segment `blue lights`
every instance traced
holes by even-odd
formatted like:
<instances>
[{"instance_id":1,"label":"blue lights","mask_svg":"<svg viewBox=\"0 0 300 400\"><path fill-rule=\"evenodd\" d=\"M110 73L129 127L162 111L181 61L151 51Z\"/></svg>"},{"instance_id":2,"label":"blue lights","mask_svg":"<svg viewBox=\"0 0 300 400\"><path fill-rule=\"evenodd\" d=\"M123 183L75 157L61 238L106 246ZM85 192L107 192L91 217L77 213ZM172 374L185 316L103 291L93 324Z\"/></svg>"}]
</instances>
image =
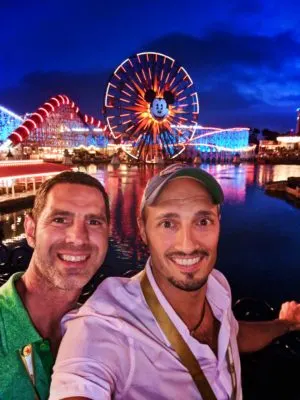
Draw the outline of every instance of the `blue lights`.
<instances>
[{"instance_id":1,"label":"blue lights","mask_svg":"<svg viewBox=\"0 0 300 400\"><path fill-rule=\"evenodd\" d=\"M0 143L4 142L12 131L13 131L19 126L22 124L23 120L20 116L14 113L6 108L2 106L0 106Z\"/></svg>"},{"instance_id":2,"label":"blue lights","mask_svg":"<svg viewBox=\"0 0 300 400\"><path fill-rule=\"evenodd\" d=\"M197 129L191 142L199 151L204 152L213 152L228 151L230 152L247 151L249 146L249 128L235 128L229 129L207 128L203 127Z\"/></svg>"},{"instance_id":3,"label":"blue lights","mask_svg":"<svg viewBox=\"0 0 300 400\"><path fill-rule=\"evenodd\" d=\"M87 139L87 145L89 146L93 145L92 146L103 148L106 148L108 144L108 138L103 135L89 135Z\"/></svg>"}]
</instances>

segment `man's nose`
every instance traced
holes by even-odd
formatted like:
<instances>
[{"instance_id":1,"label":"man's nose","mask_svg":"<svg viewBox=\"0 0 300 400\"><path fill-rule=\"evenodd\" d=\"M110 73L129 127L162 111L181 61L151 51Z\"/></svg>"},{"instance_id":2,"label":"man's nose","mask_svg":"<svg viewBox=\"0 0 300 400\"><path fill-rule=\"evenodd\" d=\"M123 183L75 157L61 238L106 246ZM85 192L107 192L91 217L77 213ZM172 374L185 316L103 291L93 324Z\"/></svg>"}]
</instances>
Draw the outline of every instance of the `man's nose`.
<instances>
[{"instance_id":1,"label":"man's nose","mask_svg":"<svg viewBox=\"0 0 300 400\"><path fill-rule=\"evenodd\" d=\"M188 226L182 226L178 233L178 241L177 246L184 252L188 254L194 251L197 247L197 242L192 228Z\"/></svg>"},{"instance_id":2,"label":"man's nose","mask_svg":"<svg viewBox=\"0 0 300 400\"><path fill-rule=\"evenodd\" d=\"M85 221L80 219L75 219L69 227L68 227L66 235L66 242L68 243L72 243L75 245L80 245L85 244L89 241L88 229Z\"/></svg>"}]
</instances>

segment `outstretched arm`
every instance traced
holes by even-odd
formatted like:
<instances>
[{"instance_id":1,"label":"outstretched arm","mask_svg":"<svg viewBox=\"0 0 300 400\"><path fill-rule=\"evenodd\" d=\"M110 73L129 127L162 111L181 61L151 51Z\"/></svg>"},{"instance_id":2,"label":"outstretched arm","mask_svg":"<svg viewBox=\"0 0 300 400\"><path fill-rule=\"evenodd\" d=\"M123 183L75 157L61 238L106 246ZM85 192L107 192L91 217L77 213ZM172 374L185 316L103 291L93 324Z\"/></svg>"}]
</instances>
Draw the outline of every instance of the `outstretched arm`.
<instances>
[{"instance_id":1,"label":"outstretched arm","mask_svg":"<svg viewBox=\"0 0 300 400\"><path fill-rule=\"evenodd\" d=\"M293 330L300 330L300 304L293 301L282 304L278 319L271 321L253 322L239 321L239 330L237 339L240 352L254 352L262 349L269 344L275 339Z\"/></svg>"}]
</instances>

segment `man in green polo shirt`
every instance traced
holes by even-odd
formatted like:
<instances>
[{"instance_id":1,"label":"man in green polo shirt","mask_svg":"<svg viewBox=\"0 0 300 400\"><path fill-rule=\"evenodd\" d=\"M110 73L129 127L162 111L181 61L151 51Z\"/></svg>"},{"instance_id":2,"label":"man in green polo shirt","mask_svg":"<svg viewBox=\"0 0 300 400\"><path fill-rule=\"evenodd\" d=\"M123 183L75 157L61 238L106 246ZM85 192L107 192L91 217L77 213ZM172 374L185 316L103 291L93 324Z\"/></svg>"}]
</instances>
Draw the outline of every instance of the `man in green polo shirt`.
<instances>
[{"instance_id":1,"label":"man in green polo shirt","mask_svg":"<svg viewBox=\"0 0 300 400\"><path fill-rule=\"evenodd\" d=\"M25 232L28 243L33 249L33 255L26 273L16 273L0 289L0 400L37 399L43 400L48 398L52 368L61 338L60 321L64 314L77 306L77 302L82 289L91 278L103 262L108 248L109 214L109 206L108 197L103 187L98 180L84 173L68 171L57 175L43 184L37 193L32 214L25 217Z\"/></svg>"}]
</instances>

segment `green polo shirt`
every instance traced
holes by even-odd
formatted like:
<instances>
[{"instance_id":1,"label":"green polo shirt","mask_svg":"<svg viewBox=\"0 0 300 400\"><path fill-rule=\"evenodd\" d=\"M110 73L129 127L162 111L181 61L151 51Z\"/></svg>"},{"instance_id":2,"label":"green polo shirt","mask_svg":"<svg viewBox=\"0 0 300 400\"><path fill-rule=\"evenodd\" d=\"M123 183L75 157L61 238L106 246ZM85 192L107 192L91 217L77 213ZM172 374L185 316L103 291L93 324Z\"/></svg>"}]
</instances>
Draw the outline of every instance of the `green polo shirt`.
<instances>
[{"instance_id":1,"label":"green polo shirt","mask_svg":"<svg viewBox=\"0 0 300 400\"><path fill-rule=\"evenodd\" d=\"M49 342L41 337L34 327L26 310L19 296L15 287L15 281L21 277L22 272L13 275L5 284L0 287L0 400L33 400L35 397L33 386L21 358L20 353L26 345L31 344L33 349L33 355L35 374L35 386L41 400L47 399L49 394L50 378L54 361L50 349Z\"/></svg>"}]
</instances>

